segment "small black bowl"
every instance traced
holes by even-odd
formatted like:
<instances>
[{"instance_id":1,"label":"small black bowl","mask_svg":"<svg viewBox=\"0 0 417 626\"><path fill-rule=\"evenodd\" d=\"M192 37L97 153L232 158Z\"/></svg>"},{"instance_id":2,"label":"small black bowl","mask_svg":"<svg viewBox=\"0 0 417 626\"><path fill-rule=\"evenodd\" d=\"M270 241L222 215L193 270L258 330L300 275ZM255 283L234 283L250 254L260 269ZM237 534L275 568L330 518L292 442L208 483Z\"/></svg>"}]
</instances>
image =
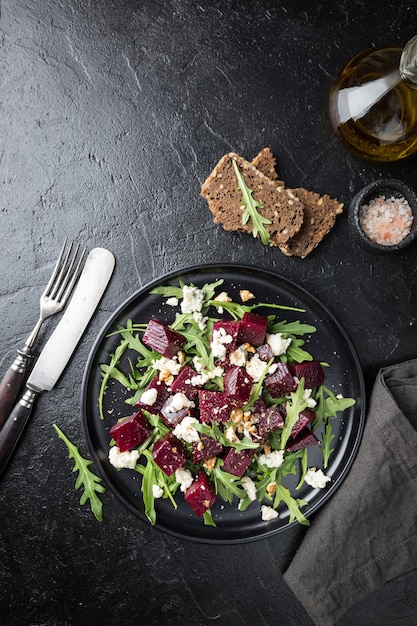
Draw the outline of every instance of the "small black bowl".
<instances>
[{"instance_id":1,"label":"small black bowl","mask_svg":"<svg viewBox=\"0 0 417 626\"><path fill-rule=\"evenodd\" d=\"M399 180L391 179L382 179L374 182L366 186L354 196L350 204L348 218L350 226L361 242L370 250L377 252L387 253L402 250L414 240L417 234L417 196L410 188ZM402 239L399 243L392 245L386 245L380 244L371 240L361 227L359 218L361 207L368 204L371 200L381 196L401 198L402 197L406 199L413 213L413 221L410 233Z\"/></svg>"}]
</instances>

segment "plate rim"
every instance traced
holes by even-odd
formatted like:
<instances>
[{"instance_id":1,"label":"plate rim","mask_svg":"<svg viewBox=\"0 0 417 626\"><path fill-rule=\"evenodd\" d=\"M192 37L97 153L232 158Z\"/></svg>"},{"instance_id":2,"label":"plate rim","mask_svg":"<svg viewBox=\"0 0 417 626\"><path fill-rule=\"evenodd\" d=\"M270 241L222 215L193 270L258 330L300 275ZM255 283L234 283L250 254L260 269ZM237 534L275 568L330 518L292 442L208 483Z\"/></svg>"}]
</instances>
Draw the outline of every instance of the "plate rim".
<instances>
[{"instance_id":1,"label":"plate rim","mask_svg":"<svg viewBox=\"0 0 417 626\"><path fill-rule=\"evenodd\" d=\"M253 274L260 273L291 288L313 302L329 317L340 333L353 360L358 383L360 406L358 422L352 447L347 461L327 492L316 502L312 504L308 511L303 512L307 519L311 518L334 494L343 482L350 470L355 459L362 440L366 416L366 407L367 401L365 380L357 351L348 333L335 314L313 294L309 290L287 277L268 269L248 264L216 262L186 266L175 269L149 281L136 290L121 303L107 319L101 328L89 352L83 373L81 388L81 419L86 442L95 466L107 487L122 505L126 507L134 516L151 527L181 539L202 543L230 545L262 540L283 532L295 526L305 528L296 520L281 527L270 529L261 534L235 538L221 538L194 536L190 536L161 524L150 524L145 515L132 505L119 491L107 475L96 452L88 427L87 410L87 401L88 383L91 375L92 367L100 345L119 316L137 299L148 292L153 288L171 280L180 279L182 274L194 274L198 272L242 272L247 271Z\"/></svg>"}]
</instances>

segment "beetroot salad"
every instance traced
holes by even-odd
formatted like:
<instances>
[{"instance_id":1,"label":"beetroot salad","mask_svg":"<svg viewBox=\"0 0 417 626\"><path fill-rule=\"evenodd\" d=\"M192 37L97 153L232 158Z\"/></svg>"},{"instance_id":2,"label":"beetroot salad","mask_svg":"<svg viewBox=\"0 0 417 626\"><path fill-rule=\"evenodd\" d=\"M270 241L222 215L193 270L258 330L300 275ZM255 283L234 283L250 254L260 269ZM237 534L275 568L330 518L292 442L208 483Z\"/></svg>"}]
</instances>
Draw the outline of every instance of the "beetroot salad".
<instances>
[{"instance_id":1,"label":"beetroot salad","mask_svg":"<svg viewBox=\"0 0 417 626\"><path fill-rule=\"evenodd\" d=\"M152 525L156 522L159 498L170 499L175 510L178 498L184 498L196 516L209 525L216 525L215 506L236 506L240 511L256 506L264 523L277 518L283 506L289 510L290 522L309 523L302 511L307 502L297 497L297 490L305 483L316 489L326 489L331 480L325 473L332 450L332 418L354 404L355 400L336 395L326 387L326 364L315 359L305 348L306 340L317 330L311 324L283 319L284 311L305 312L300 309L256 301L256 296L245 289L240 290L240 302L232 301L220 280L198 288L193 285L161 286L153 290L172 310L173 321L153 318L143 325L129 320L124 327L119 326L120 343L108 363L101 365L102 380L99 400L100 412L103 419L103 399L110 380L115 379L126 388L129 410L110 427L109 462L119 470L137 471L142 475L141 487L145 513ZM309 466L308 450L313 446L322 450L322 467ZM127 350L134 353L129 374L123 372L119 362ZM298 486L291 491L285 484L287 474L298 474Z\"/></svg>"}]
</instances>

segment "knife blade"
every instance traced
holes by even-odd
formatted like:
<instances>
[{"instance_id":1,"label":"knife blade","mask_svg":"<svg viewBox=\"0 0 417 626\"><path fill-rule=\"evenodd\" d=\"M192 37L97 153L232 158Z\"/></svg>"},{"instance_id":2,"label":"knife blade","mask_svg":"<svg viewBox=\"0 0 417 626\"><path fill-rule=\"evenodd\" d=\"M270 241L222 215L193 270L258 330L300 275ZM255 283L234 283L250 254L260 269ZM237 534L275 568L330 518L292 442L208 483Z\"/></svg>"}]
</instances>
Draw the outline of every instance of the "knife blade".
<instances>
[{"instance_id":1,"label":"knife blade","mask_svg":"<svg viewBox=\"0 0 417 626\"><path fill-rule=\"evenodd\" d=\"M5 422L0 432L0 476L5 469L27 423L32 411L36 399L40 393L51 390L55 385L66 367L102 297L113 272L115 261L113 254L104 248L95 248L89 254L75 290L64 314L41 352L26 383L25 390Z\"/></svg>"}]
</instances>

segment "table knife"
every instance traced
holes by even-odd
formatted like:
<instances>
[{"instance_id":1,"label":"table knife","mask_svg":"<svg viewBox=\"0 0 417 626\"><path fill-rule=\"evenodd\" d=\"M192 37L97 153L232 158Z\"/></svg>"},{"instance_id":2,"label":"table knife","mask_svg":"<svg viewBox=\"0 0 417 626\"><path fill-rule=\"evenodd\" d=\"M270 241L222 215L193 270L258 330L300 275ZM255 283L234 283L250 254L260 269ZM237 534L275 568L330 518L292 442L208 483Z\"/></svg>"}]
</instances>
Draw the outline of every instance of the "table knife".
<instances>
[{"instance_id":1,"label":"table knife","mask_svg":"<svg viewBox=\"0 0 417 626\"><path fill-rule=\"evenodd\" d=\"M113 254L104 248L95 248L89 254L76 288L64 314L39 356L28 379L23 393L5 422L0 432L0 475L4 471L31 414L36 399L40 393L51 390L55 385L63 372L94 312L106 288L112 274L115 262Z\"/></svg>"}]
</instances>

